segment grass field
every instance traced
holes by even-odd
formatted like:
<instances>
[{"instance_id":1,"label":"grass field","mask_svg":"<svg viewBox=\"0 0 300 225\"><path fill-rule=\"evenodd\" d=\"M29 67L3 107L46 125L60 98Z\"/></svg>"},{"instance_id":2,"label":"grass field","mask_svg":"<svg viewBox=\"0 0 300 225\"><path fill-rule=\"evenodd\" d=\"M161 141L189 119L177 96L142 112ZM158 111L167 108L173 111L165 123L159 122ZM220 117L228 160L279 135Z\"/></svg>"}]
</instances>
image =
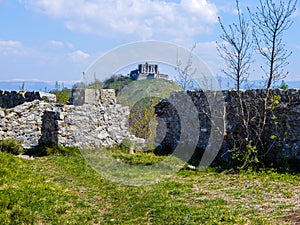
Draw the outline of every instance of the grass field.
<instances>
[{"instance_id":1,"label":"grass field","mask_svg":"<svg viewBox=\"0 0 300 225\"><path fill-rule=\"evenodd\" d=\"M219 173L215 172L211 169L203 172L181 170L174 176L154 185L136 187L130 186L123 186L117 183L113 183L103 178L90 167L80 154L54 155L41 157L34 160L25 160L6 153L0 153L0 224L138 224L289 224L300 224L300 177L296 174L282 174L271 171L229 174L225 172ZM126 159L126 163L143 163L148 164L147 160L156 161L155 156L140 152L137 157L122 154L121 159ZM113 151L114 156L118 157L117 151Z\"/></svg>"}]
</instances>

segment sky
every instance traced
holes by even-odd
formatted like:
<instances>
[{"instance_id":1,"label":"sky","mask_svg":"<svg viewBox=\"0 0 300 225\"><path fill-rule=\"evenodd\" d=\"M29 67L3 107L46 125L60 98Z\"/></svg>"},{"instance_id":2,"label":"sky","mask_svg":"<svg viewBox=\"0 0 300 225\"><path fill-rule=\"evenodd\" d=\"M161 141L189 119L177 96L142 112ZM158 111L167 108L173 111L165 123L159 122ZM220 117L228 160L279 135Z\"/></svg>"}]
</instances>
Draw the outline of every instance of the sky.
<instances>
[{"instance_id":1,"label":"sky","mask_svg":"<svg viewBox=\"0 0 300 225\"><path fill-rule=\"evenodd\" d=\"M224 62L218 55L216 48L216 41L221 41L220 36L221 32L218 20L219 15L226 26L236 20L236 13L235 0L0 0L0 81L15 80L72 81L78 81L82 79L82 74L94 62L105 53L121 45L138 41L153 40L170 42L189 49L196 43L195 54L204 61L215 75L222 75L221 70L224 66ZM297 9L292 18L294 22L291 28L284 33L284 39L287 50L294 52L289 59L289 64L285 69L290 73L285 80L300 81L300 5L298 1ZM253 10L258 4L258 0L239 0L242 11L247 14L246 6ZM262 62L258 59L252 69L252 79L260 79L262 72L259 67Z\"/></svg>"}]
</instances>

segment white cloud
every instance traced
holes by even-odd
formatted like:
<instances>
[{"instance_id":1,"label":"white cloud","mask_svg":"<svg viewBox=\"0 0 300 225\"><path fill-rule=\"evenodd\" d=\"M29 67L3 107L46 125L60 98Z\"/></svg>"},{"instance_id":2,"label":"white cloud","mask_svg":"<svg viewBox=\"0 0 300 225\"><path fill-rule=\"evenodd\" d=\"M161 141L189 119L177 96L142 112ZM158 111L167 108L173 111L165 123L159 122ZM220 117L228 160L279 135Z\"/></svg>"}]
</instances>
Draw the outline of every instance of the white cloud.
<instances>
[{"instance_id":1,"label":"white cloud","mask_svg":"<svg viewBox=\"0 0 300 225\"><path fill-rule=\"evenodd\" d=\"M27 54L29 50L24 47L21 42L12 40L0 40L0 55L6 55L4 56L10 55L8 56L17 55L25 55Z\"/></svg>"},{"instance_id":2,"label":"white cloud","mask_svg":"<svg viewBox=\"0 0 300 225\"><path fill-rule=\"evenodd\" d=\"M23 46L22 45L22 43L18 41L9 40L3 41L5 40L0 40L0 47L9 47L14 48Z\"/></svg>"},{"instance_id":3,"label":"white cloud","mask_svg":"<svg viewBox=\"0 0 300 225\"><path fill-rule=\"evenodd\" d=\"M202 33L207 32L211 29L211 25L217 22L217 7L208 0L182 0L178 3L161 0L64 0L19 0L28 8L55 18L62 19L66 27L72 31L78 31L86 33L92 33L107 37L133 37L136 39L145 39L156 38L165 39L183 37L189 38Z\"/></svg>"},{"instance_id":4,"label":"white cloud","mask_svg":"<svg viewBox=\"0 0 300 225\"><path fill-rule=\"evenodd\" d=\"M217 20L216 14L217 10L217 7L213 4L205 0L182 0L181 3L182 8L187 10L187 12L188 12L195 15L199 14L199 16L206 20L208 22L215 23Z\"/></svg>"},{"instance_id":5,"label":"white cloud","mask_svg":"<svg viewBox=\"0 0 300 225\"><path fill-rule=\"evenodd\" d=\"M69 59L74 62L81 62L89 58L90 56L90 55L80 50L76 50L78 51L75 51L69 54Z\"/></svg>"},{"instance_id":6,"label":"white cloud","mask_svg":"<svg viewBox=\"0 0 300 225\"><path fill-rule=\"evenodd\" d=\"M69 49L74 49L74 45L72 43L68 42L66 44Z\"/></svg>"},{"instance_id":7,"label":"white cloud","mask_svg":"<svg viewBox=\"0 0 300 225\"><path fill-rule=\"evenodd\" d=\"M65 47L72 50L74 49L74 45L72 43L68 42L64 42L56 40L52 40L50 41L49 42L50 46L57 48L60 48Z\"/></svg>"},{"instance_id":8,"label":"white cloud","mask_svg":"<svg viewBox=\"0 0 300 225\"><path fill-rule=\"evenodd\" d=\"M51 43L50 44L55 47L63 47L64 45L64 43L60 41L57 41L53 40L49 42Z\"/></svg>"}]
</instances>

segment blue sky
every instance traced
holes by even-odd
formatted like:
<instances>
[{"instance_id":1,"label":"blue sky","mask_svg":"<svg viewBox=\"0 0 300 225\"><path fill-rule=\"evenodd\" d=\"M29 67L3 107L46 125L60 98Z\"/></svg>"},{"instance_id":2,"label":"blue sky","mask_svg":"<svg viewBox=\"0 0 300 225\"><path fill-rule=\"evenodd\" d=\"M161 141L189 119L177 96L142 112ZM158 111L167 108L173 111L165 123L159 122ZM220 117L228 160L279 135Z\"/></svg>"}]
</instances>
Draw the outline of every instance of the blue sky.
<instances>
[{"instance_id":1,"label":"blue sky","mask_svg":"<svg viewBox=\"0 0 300 225\"><path fill-rule=\"evenodd\" d=\"M221 75L220 70L224 64L217 53L215 41L220 41L220 31L217 16L221 16L224 24L232 23L236 17L235 12L235 0L0 0L0 81L18 79L25 80L70 81L80 80L84 71L99 57L117 46L136 41L151 40L167 41L190 49L194 43L198 43L195 52L210 68L217 75ZM286 80L300 80L300 12L298 3L296 12L293 16L294 24L285 34L284 38L287 49L293 51L293 55L289 59L290 65L285 69L290 72ZM258 0L240 0L241 8L246 12L245 7L249 6L251 10L258 4ZM258 67L261 62L257 59L254 69L252 79L259 79L262 72Z\"/></svg>"}]
</instances>

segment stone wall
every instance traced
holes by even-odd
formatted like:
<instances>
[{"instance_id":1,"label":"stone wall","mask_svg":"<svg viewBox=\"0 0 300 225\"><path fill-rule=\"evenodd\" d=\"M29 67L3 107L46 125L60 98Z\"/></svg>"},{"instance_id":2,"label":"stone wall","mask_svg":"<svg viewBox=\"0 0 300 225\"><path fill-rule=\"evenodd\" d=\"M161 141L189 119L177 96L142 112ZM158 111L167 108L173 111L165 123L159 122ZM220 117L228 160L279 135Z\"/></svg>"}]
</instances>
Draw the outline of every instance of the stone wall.
<instances>
[{"instance_id":1,"label":"stone wall","mask_svg":"<svg viewBox=\"0 0 300 225\"><path fill-rule=\"evenodd\" d=\"M65 146L76 146L81 147L90 146L109 146L119 144L123 139L127 138L142 144L144 140L137 138L130 134L128 127L128 122L129 108L116 104L115 100L110 90L102 91L95 97L103 99L103 103L92 100L92 97L86 98L88 102L80 102L83 104L73 105L60 105L53 103L49 103L38 100L29 101L15 107L14 108L0 109L0 139L13 138L23 141L25 148L30 148L39 144L48 143L57 144ZM91 95L89 91L82 96ZM104 96L107 91L107 98ZM39 96L38 92L35 96Z\"/></svg>"},{"instance_id":2,"label":"stone wall","mask_svg":"<svg viewBox=\"0 0 300 225\"><path fill-rule=\"evenodd\" d=\"M0 108L12 108L22 104L26 102L31 102L35 100L41 100L44 98L42 97L47 98L48 101L50 102L54 102L57 100L56 99L55 95L47 93L41 92L33 92L13 91L1 91L0 89Z\"/></svg>"},{"instance_id":3,"label":"stone wall","mask_svg":"<svg viewBox=\"0 0 300 225\"><path fill-rule=\"evenodd\" d=\"M124 107L118 104L111 105L95 104L85 104L81 106L66 105L57 107L51 110L45 110L42 119L41 136L38 143L49 143L67 146L88 147L111 146L119 144L125 139L129 139L142 144L144 140L137 138L130 134L128 127L129 107Z\"/></svg>"},{"instance_id":4,"label":"stone wall","mask_svg":"<svg viewBox=\"0 0 300 225\"><path fill-rule=\"evenodd\" d=\"M55 107L53 104L42 102L38 100L35 100L30 102L26 102L14 108L2 110L0 108L0 139L11 138L17 139L23 141L25 147L29 147L37 145L41 136L41 128L43 123L42 118L43 115L46 110L51 110Z\"/></svg>"},{"instance_id":5,"label":"stone wall","mask_svg":"<svg viewBox=\"0 0 300 225\"><path fill-rule=\"evenodd\" d=\"M232 162L232 150L236 147L246 148L243 145L239 146L240 140L247 137L242 125L241 115L237 110L240 103L238 100L238 93L234 91L213 92L191 91L186 93L182 92L175 92L167 99L162 100L156 107L156 114L159 119L159 123L157 131L157 142L161 144L161 149L157 154L170 154L182 141L189 142L191 137L184 137L181 129L182 123L189 123L188 119L182 118L174 105L186 105L185 101L181 100L183 95L189 96L192 101L197 108L199 124L195 135L198 139L197 148L202 150L197 156L203 155L204 149L211 151L220 151L215 161ZM276 164L280 164L285 160L300 160L300 90L292 89L290 90L273 90L272 95L281 97L278 104L273 105L273 109L268 110L266 124L261 141L266 149L267 154L263 156L266 161ZM258 129L259 118L262 116L262 110L263 98L267 93L263 90L248 90L241 92L241 97L243 104L244 110L247 110L248 121L251 132L249 137L254 138L255 133ZM207 145L215 145L213 139L222 141L220 147L216 146L212 147ZM189 108L185 108L187 113L182 117L190 117ZM184 126L193 128L196 125L191 123ZM210 143L208 143L213 133L215 135ZM267 103L271 107L272 103ZM210 118L214 116L213 120ZM219 113L213 110L219 111Z\"/></svg>"},{"instance_id":6,"label":"stone wall","mask_svg":"<svg viewBox=\"0 0 300 225\"><path fill-rule=\"evenodd\" d=\"M74 105L58 105L54 103L48 103L34 98L41 99L41 93L21 94L23 98L16 92L1 92L0 98L6 109L0 109L0 139L13 138L23 141L25 147L29 148L42 143L49 143L67 146L109 146L120 143L123 139L127 138L140 143L145 141L130 134L128 127L129 108L116 104L115 93L111 90L103 90L95 92L95 90L80 91L77 97L80 101L73 100ZM211 92L191 91L186 93L182 92L173 92L169 99L162 100L155 108L159 123L157 129L156 142L161 144L162 148L159 154L171 154L177 146L182 145L182 149L193 145L193 136L197 138L197 149L208 149L212 151L219 151L218 160L226 161L231 159L231 151L236 145L238 139L245 138L244 131L241 127L241 117L237 111L238 100L236 91ZM267 124L262 140L266 147L271 149L268 153L269 160L278 161L283 158L300 160L300 90L275 90L272 94L280 96L280 101L267 116ZM250 90L241 92L244 105L248 107L249 116L253 117L261 112L262 97L266 94L264 90ZM181 112L188 112L195 113L188 103L190 98L195 107L198 123L194 123L191 114ZM251 130L255 132L256 121L250 121ZM212 140L222 140L220 146L216 142ZM13 103L23 103L13 108ZM200 157L204 152L197 153ZM185 126L186 132L181 131ZM274 139L270 138L272 136L279 137Z\"/></svg>"}]
</instances>

